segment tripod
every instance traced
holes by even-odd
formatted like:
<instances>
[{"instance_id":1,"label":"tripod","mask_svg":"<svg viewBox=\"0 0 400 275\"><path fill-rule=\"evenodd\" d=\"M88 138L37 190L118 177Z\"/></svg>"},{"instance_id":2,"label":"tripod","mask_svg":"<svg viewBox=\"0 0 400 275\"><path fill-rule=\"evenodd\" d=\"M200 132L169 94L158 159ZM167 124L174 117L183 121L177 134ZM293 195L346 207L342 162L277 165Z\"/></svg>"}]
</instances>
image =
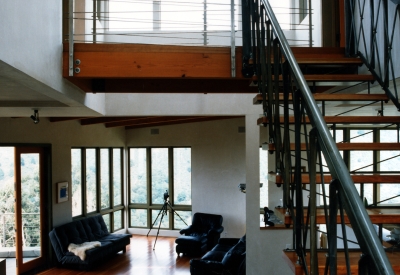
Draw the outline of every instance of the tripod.
<instances>
[{"instance_id":1,"label":"tripod","mask_svg":"<svg viewBox=\"0 0 400 275\"><path fill-rule=\"evenodd\" d=\"M164 194L164 203L156 218L153 223L150 227L149 232L148 230L147 236L147 238L152 228L161 214L161 217L157 232L156 238L155 241L153 248L154 251L155 249L155 247L159 233L162 221L165 215L167 215L167 209L169 205L171 213L173 212L187 225L186 223L181 217L173 208L169 202L168 198L169 196L166 197Z\"/></svg>"}]
</instances>

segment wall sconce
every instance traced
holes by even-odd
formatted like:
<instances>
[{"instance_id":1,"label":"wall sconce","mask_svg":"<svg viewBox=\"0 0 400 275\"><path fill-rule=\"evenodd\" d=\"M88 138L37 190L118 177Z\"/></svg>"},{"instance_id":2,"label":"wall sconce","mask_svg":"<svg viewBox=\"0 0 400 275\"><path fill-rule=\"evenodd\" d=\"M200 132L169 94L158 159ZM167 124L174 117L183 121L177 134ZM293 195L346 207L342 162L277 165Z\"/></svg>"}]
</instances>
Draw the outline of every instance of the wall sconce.
<instances>
[{"instance_id":1,"label":"wall sconce","mask_svg":"<svg viewBox=\"0 0 400 275\"><path fill-rule=\"evenodd\" d=\"M240 192L245 193L246 193L246 183L240 183L238 186L238 187L240 191ZM260 189L263 185L263 183L260 183Z\"/></svg>"},{"instance_id":2,"label":"wall sconce","mask_svg":"<svg viewBox=\"0 0 400 275\"><path fill-rule=\"evenodd\" d=\"M35 122L33 123L38 124L40 120L39 121L39 117L38 110L34 110L34 115L31 115L30 118Z\"/></svg>"}]
</instances>

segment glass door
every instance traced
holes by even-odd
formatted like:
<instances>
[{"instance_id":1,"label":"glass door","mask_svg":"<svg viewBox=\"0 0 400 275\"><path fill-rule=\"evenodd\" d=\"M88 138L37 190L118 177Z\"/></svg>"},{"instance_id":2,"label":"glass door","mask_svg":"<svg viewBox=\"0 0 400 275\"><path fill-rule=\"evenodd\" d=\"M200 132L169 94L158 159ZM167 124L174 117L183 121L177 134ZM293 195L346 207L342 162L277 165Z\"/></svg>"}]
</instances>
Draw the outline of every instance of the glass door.
<instances>
[{"instance_id":1,"label":"glass door","mask_svg":"<svg viewBox=\"0 0 400 275\"><path fill-rule=\"evenodd\" d=\"M43 170L43 149L39 147L15 147L15 210L16 232L16 273L21 274L44 264L45 259L44 250L46 239L43 235L42 227L44 223L43 211L44 205Z\"/></svg>"}]
</instances>

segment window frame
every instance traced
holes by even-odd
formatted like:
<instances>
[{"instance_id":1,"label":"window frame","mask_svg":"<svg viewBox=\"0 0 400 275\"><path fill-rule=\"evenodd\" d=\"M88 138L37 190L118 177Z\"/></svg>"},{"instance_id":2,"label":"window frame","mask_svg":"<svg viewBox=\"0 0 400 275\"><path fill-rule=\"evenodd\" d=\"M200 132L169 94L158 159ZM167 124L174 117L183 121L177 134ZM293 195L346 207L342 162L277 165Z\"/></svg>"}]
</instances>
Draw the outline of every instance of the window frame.
<instances>
[{"instance_id":1,"label":"window frame","mask_svg":"<svg viewBox=\"0 0 400 275\"><path fill-rule=\"evenodd\" d=\"M72 155L72 150L80 150L81 154L80 158L81 170L81 200L82 210L81 214L72 217L73 220L77 220L97 214L106 215L110 215L109 229L111 233L125 228L124 209L125 211L124 200L124 151L124 147L72 147L71 150ZM96 207L95 211L87 212L86 199L87 201L86 192L86 149L95 149L96 157L95 155L96 171ZM108 148L108 157L109 183L108 181L109 189L109 207L102 209L101 204L101 158L100 151ZM114 174L113 172L114 168L113 164L114 156L114 149L120 149L120 174L121 181L120 185L121 193L121 203L117 205L114 205ZM115 228L114 217L114 213L122 210L121 219L121 228ZM71 159L71 169L72 167L72 157ZM73 193L71 197L72 200Z\"/></svg>"},{"instance_id":2,"label":"window frame","mask_svg":"<svg viewBox=\"0 0 400 275\"><path fill-rule=\"evenodd\" d=\"M155 210L161 211L164 204L152 203L152 190L151 165L152 161L151 156L151 149L166 148L168 149L168 181L169 201L171 205L175 211L185 211L192 212L192 204L188 205L178 205L174 204L174 177L173 175L174 171L173 150L177 148L188 148L191 150L190 146L133 146L128 148L128 181L127 190L131 190L131 171L130 167L131 153L131 149L146 149L146 185L147 199L146 203L131 203L131 191L127 192L128 194L128 209L127 207L128 215L128 228L152 228L155 217L152 217L152 211ZM141 209L147 211L147 222L146 227L132 226L131 209ZM175 223L174 221L175 213L171 213L171 215L167 215L169 222L169 228L161 228L167 230L179 230L179 228L175 228Z\"/></svg>"}]
</instances>

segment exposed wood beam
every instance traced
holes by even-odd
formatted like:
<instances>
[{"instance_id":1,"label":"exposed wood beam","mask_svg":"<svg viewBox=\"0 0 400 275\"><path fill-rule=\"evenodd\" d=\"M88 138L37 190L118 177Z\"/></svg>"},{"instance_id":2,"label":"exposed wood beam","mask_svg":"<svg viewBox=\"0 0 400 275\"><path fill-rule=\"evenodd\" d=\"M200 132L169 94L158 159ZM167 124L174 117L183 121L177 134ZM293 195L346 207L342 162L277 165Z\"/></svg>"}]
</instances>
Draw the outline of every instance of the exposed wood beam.
<instances>
[{"instance_id":1,"label":"exposed wood beam","mask_svg":"<svg viewBox=\"0 0 400 275\"><path fill-rule=\"evenodd\" d=\"M51 122L61 122L66 121L77 120L86 119L86 117L50 117L49 120Z\"/></svg>"},{"instance_id":2,"label":"exposed wood beam","mask_svg":"<svg viewBox=\"0 0 400 275\"><path fill-rule=\"evenodd\" d=\"M327 124L387 124L400 123L400 116L325 116L324 119ZM257 121L257 125L267 125L269 122L266 117L260 117ZM289 117L289 123L294 124L294 117ZM284 119L282 116L280 119L280 123L284 123ZM306 123L310 123L308 117L306 117Z\"/></svg>"},{"instance_id":3,"label":"exposed wood beam","mask_svg":"<svg viewBox=\"0 0 400 275\"><path fill-rule=\"evenodd\" d=\"M142 116L138 117L134 117L130 116L128 117L102 117L90 118L82 119L81 121L81 125L88 125L104 123L108 123L126 121L134 121L139 119L146 118Z\"/></svg>"},{"instance_id":4,"label":"exposed wood beam","mask_svg":"<svg viewBox=\"0 0 400 275\"><path fill-rule=\"evenodd\" d=\"M336 143L338 150L342 150L346 151L350 150L361 151L384 150L400 150L400 143L375 143L365 142L361 143L353 142L349 142L345 143ZM276 149L275 144L269 144L269 150L271 151L275 151ZM306 150L307 148L305 143L301 143L301 150ZM295 144L291 142L290 146L290 150L295 150Z\"/></svg>"},{"instance_id":5,"label":"exposed wood beam","mask_svg":"<svg viewBox=\"0 0 400 275\"><path fill-rule=\"evenodd\" d=\"M400 175L393 175L377 174L365 175L351 174L351 177L354 183L394 183L392 184L400 183ZM268 180L275 183L279 184L283 184L283 179L281 175L277 175L274 173L268 173ZM310 179L309 174L301 174L301 184L310 184ZM324 183L329 183L332 179L332 175L324 175ZM322 182L321 177L318 173L315 180L318 185Z\"/></svg>"},{"instance_id":6,"label":"exposed wood beam","mask_svg":"<svg viewBox=\"0 0 400 275\"><path fill-rule=\"evenodd\" d=\"M231 58L230 47L197 47L150 45L126 44L102 44L74 43L74 58L80 60L79 68L81 72L73 74L75 78L159 78L181 78L185 77L218 78L231 78ZM63 76L68 78L68 43L64 43L63 62ZM236 68L241 68L242 54L241 48L236 48ZM242 78L241 74L237 73L237 78Z\"/></svg>"},{"instance_id":7,"label":"exposed wood beam","mask_svg":"<svg viewBox=\"0 0 400 275\"><path fill-rule=\"evenodd\" d=\"M388 102L388 96L385 94L340 94L336 93L332 94L327 94L315 93L317 94L313 94L315 100L318 101L381 101ZM262 104L262 94L257 94L253 99L253 104ZM284 100L284 96L285 95L281 94L279 96L279 100L283 101ZM292 100L292 96L293 95L289 94L289 100Z\"/></svg>"},{"instance_id":8,"label":"exposed wood beam","mask_svg":"<svg viewBox=\"0 0 400 275\"><path fill-rule=\"evenodd\" d=\"M207 79L207 80L196 78L163 78L151 79L147 78L113 79L104 78L102 79L92 79L92 86L90 90L91 92L100 93L258 93L258 88L250 85L251 80L247 79L239 79L235 78L231 79Z\"/></svg>"},{"instance_id":9,"label":"exposed wood beam","mask_svg":"<svg viewBox=\"0 0 400 275\"><path fill-rule=\"evenodd\" d=\"M186 119L175 119L167 120L160 122L161 121L156 121L152 123L148 123L138 124L130 126L124 127L127 129L134 129L150 127L154 127L170 125L179 124L189 123L200 122L227 119L239 118L243 116L209 116L207 117L186 117Z\"/></svg>"}]
</instances>

